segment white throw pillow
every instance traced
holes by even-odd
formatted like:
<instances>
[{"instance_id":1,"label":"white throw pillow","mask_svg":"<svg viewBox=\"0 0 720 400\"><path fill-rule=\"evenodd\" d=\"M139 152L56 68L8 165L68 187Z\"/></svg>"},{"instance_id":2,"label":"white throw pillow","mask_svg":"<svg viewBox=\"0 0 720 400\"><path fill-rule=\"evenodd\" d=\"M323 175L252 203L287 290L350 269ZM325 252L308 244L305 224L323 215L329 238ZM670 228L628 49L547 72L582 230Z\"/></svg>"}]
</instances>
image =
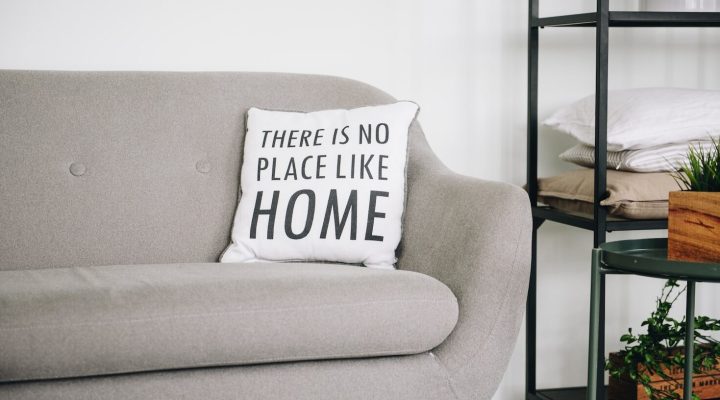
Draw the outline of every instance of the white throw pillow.
<instances>
[{"instance_id":1,"label":"white throw pillow","mask_svg":"<svg viewBox=\"0 0 720 400\"><path fill-rule=\"evenodd\" d=\"M671 144L637 150L613 151L607 151L607 167L630 172L669 172L678 170L681 166L687 162L687 155L690 146L705 151L709 151L714 148L712 140L696 141L687 143ZM594 167L594 147L581 144L578 144L560 154L559 158L565 161L590 168Z\"/></svg>"},{"instance_id":2,"label":"white throw pillow","mask_svg":"<svg viewBox=\"0 0 720 400\"><path fill-rule=\"evenodd\" d=\"M220 258L222 262L288 261L327 261L364 264L369 267L392 269L396 260L395 250L400 242L405 195L408 130L418 111L416 103L404 101L393 104L345 110L329 110L305 113L266 110L251 108L247 114L243 163L241 171L241 194L232 229L232 242Z\"/></svg>"},{"instance_id":3,"label":"white throw pillow","mask_svg":"<svg viewBox=\"0 0 720 400\"><path fill-rule=\"evenodd\" d=\"M607 134L608 150L615 151L647 148L672 143L681 143L693 140L704 140L720 135L720 91L671 88L647 88L610 91L608 106L608 130ZM586 145L594 146L594 94L562 108L544 121L545 125L571 135Z\"/></svg>"}]
</instances>

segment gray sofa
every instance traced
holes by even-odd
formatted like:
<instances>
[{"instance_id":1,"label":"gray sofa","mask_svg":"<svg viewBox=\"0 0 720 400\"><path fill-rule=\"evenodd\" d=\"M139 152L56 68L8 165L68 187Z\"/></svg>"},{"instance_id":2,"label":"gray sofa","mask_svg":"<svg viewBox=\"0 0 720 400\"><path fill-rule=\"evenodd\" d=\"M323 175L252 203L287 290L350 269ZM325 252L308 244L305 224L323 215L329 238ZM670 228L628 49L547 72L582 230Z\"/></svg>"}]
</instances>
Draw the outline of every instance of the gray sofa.
<instances>
[{"instance_id":1,"label":"gray sofa","mask_svg":"<svg viewBox=\"0 0 720 400\"><path fill-rule=\"evenodd\" d=\"M216 259L227 245L237 199L244 128L243 114L250 106L291 110L346 108L393 102L394 98L366 84L335 77L263 73L176 73L0 71L0 399L488 399L495 392L512 352L524 308L530 260L531 219L527 195L518 187L455 175L436 159L417 122L411 127L406 210L397 271L379 271L355 266L315 263L219 264Z\"/></svg>"}]
</instances>

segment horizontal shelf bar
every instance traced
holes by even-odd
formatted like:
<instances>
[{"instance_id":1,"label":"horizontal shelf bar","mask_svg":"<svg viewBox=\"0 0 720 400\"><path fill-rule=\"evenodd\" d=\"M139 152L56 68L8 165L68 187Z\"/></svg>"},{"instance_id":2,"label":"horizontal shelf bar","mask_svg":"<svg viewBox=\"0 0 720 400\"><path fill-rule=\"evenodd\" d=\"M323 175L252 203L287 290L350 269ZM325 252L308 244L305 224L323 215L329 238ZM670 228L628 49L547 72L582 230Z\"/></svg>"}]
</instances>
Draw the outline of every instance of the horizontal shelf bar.
<instances>
[{"instance_id":1,"label":"horizontal shelf bar","mask_svg":"<svg viewBox=\"0 0 720 400\"><path fill-rule=\"evenodd\" d=\"M720 27L720 12L626 12L610 12L609 26L620 27Z\"/></svg>"},{"instance_id":2,"label":"horizontal shelf bar","mask_svg":"<svg viewBox=\"0 0 720 400\"><path fill-rule=\"evenodd\" d=\"M587 387L569 387L567 388L543 389L537 391L534 399L541 400L584 400L588 397L586 397Z\"/></svg>"},{"instance_id":3,"label":"horizontal shelf bar","mask_svg":"<svg viewBox=\"0 0 720 400\"><path fill-rule=\"evenodd\" d=\"M609 27L720 27L720 12L650 12L628 11L611 11L609 14ZM532 23L532 27L594 27L597 21L597 12L586 13L547 17L534 19Z\"/></svg>"},{"instance_id":4,"label":"horizontal shelf bar","mask_svg":"<svg viewBox=\"0 0 720 400\"><path fill-rule=\"evenodd\" d=\"M567 212L546 206L537 206L532 208L532 213L533 217L539 218L564 224L588 230L593 230L595 225L593 216L589 214ZM606 231L613 231L650 230L663 229L667 229L667 219L655 220L634 220L610 217L606 221Z\"/></svg>"},{"instance_id":5,"label":"horizontal shelf bar","mask_svg":"<svg viewBox=\"0 0 720 400\"><path fill-rule=\"evenodd\" d=\"M574 26L594 26L597 20L597 13L593 12L591 13L586 13L540 18L535 19L532 25L535 27L545 27Z\"/></svg>"},{"instance_id":6,"label":"horizontal shelf bar","mask_svg":"<svg viewBox=\"0 0 720 400\"><path fill-rule=\"evenodd\" d=\"M616 220L607 220L607 231L618 231L641 230L654 230L667 229L667 219L657 220L633 220L620 219Z\"/></svg>"},{"instance_id":7,"label":"horizontal shelf bar","mask_svg":"<svg viewBox=\"0 0 720 400\"><path fill-rule=\"evenodd\" d=\"M532 207L532 216L535 217L568 225L589 230L593 230L594 224L592 217L589 218L583 215L572 213L568 213L549 207Z\"/></svg>"}]
</instances>

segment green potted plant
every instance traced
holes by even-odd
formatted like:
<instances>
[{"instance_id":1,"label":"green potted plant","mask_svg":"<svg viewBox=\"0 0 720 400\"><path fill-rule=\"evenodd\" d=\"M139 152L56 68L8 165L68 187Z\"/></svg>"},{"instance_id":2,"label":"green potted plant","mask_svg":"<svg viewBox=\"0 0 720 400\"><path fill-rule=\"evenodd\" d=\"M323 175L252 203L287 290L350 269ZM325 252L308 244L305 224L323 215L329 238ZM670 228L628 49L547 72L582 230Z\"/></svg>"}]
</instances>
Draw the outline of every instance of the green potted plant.
<instances>
[{"instance_id":1,"label":"green potted plant","mask_svg":"<svg viewBox=\"0 0 720 400\"><path fill-rule=\"evenodd\" d=\"M627 399L674 400L682 398L682 389L684 366L684 345L694 345L693 378L693 399L720 398L720 342L711 336L709 332L720 331L720 321L704 316L695 316L694 344L684 343L685 335L685 319L679 321L669 316L673 304L684 291L675 280L668 280L656 302L656 308L642 324L646 328L647 332L635 334L630 327L627 333L621 336L620 341L625 345L622 351L610 354L610 358L605 363L610 375L610 383L608 391L608 400L622 400Z\"/></svg>"},{"instance_id":2,"label":"green potted plant","mask_svg":"<svg viewBox=\"0 0 720 400\"><path fill-rule=\"evenodd\" d=\"M720 262L720 140L713 139L711 149L689 147L687 161L674 176L680 187L681 191L669 192L668 237L668 259L709 262Z\"/></svg>"}]
</instances>

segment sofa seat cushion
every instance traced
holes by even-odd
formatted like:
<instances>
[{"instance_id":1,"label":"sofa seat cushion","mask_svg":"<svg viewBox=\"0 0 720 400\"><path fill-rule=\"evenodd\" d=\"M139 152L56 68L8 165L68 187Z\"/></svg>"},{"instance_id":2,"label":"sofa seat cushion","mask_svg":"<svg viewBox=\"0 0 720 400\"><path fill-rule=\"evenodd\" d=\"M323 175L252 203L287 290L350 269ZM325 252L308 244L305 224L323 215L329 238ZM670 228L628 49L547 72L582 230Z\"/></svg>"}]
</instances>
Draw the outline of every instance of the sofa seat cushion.
<instances>
[{"instance_id":1,"label":"sofa seat cushion","mask_svg":"<svg viewBox=\"0 0 720 400\"><path fill-rule=\"evenodd\" d=\"M446 286L431 277L414 272L377 270L347 265L295 263L229 264L199 263L195 264L139 265L64 268L0 272L0 381L59 378L170 369L321 359L367 357L420 353L434 348L448 336L457 321L457 300Z\"/></svg>"}]
</instances>

